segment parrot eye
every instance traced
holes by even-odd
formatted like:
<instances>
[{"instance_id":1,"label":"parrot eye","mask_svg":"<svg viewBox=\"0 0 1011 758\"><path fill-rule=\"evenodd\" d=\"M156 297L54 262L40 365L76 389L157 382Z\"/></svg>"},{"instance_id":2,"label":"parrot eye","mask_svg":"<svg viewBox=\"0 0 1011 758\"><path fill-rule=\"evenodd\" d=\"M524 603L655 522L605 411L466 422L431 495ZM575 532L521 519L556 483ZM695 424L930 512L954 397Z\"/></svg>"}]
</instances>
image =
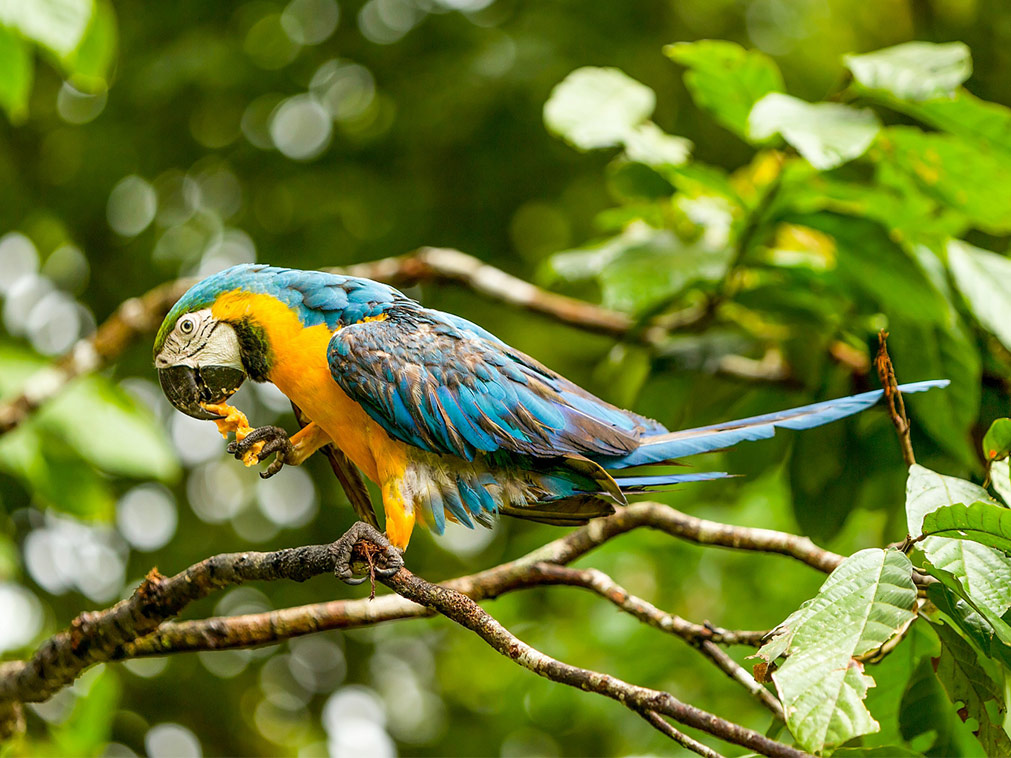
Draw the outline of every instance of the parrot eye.
<instances>
[{"instance_id":1,"label":"parrot eye","mask_svg":"<svg viewBox=\"0 0 1011 758\"><path fill-rule=\"evenodd\" d=\"M192 317L187 316L180 320L179 325L179 329L182 334L191 334L194 330L195 323Z\"/></svg>"}]
</instances>

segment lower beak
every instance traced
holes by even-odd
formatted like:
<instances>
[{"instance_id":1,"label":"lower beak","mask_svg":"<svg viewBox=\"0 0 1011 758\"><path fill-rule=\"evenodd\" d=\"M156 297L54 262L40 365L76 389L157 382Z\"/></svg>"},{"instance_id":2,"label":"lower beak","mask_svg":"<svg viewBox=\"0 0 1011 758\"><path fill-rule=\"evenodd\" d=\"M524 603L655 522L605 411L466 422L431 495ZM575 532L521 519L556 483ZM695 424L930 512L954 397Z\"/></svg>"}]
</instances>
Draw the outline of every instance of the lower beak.
<instances>
[{"instance_id":1,"label":"lower beak","mask_svg":"<svg viewBox=\"0 0 1011 758\"><path fill-rule=\"evenodd\" d=\"M159 380L164 393L175 408L192 417L204 420L211 420L223 417L204 409L201 405L221 403L236 392L245 378L245 373L240 369L228 366L204 366L196 368L181 365L159 369Z\"/></svg>"}]
</instances>

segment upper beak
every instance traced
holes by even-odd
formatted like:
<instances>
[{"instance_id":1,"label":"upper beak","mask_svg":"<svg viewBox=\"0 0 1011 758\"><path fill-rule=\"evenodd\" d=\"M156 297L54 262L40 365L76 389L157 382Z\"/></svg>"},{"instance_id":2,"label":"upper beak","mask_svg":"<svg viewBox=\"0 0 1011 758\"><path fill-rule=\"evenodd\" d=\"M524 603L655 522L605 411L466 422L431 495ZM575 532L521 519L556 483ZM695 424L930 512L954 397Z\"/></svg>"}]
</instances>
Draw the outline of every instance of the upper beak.
<instances>
[{"instance_id":1,"label":"upper beak","mask_svg":"<svg viewBox=\"0 0 1011 758\"><path fill-rule=\"evenodd\" d=\"M159 380L164 393L174 407L192 417L204 420L224 418L204 409L201 404L214 404L223 402L238 390L245 377L245 373L240 369L228 366L204 366L196 368L182 365L177 365L159 369Z\"/></svg>"}]
</instances>

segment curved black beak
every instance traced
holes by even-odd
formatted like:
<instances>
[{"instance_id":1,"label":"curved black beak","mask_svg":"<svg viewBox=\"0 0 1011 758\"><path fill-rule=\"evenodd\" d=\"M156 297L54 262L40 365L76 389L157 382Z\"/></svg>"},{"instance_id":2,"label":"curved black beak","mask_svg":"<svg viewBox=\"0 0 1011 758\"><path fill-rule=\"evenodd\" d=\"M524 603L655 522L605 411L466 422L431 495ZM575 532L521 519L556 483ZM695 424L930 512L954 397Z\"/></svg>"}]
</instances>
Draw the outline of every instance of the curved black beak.
<instances>
[{"instance_id":1,"label":"curved black beak","mask_svg":"<svg viewBox=\"0 0 1011 758\"><path fill-rule=\"evenodd\" d=\"M211 420L223 417L205 410L201 404L213 404L223 402L237 391L245 378L245 373L240 369L228 366L208 366L196 368L180 365L159 369L159 380L164 393L175 408L192 417L204 420Z\"/></svg>"}]
</instances>

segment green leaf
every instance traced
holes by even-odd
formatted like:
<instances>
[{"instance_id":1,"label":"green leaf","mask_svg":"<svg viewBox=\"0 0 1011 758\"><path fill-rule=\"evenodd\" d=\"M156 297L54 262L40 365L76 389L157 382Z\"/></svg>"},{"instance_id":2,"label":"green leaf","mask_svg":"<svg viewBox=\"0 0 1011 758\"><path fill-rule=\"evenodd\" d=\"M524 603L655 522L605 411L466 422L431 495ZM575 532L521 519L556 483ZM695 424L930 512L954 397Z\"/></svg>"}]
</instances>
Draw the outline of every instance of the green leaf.
<instances>
[{"instance_id":1,"label":"green leaf","mask_svg":"<svg viewBox=\"0 0 1011 758\"><path fill-rule=\"evenodd\" d=\"M785 709L789 729L803 749L816 752L880 728L863 703L868 688L874 686L874 679L863 672L863 666L855 659L881 647L915 617L916 590L911 578L912 566L905 555L895 550L865 549L849 557L830 574L816 596L805 604L781 624L772 640L761 648L757 655L770 662L784 653L790 656L772 676Z\"/></svg>"},{"instance_id":2,"label":"green leaf","mask_svg":"<svg viewBox=\"0 0 1011 758\"><path fill-rule=\"evenodd\" d=\"M107 666L86 675L87 693L78 698L69 717L51 731L53 745L59 755L86 756L101 755L110 738L121 693L121 686L115 671Z\"/></svg>"},{"instance_id":3,"label":"green leaf","mask_svg":"<svg viewBox=\"0 0 1011 758\"><path fill-rule=\"evenodd\" d=\"M1011 667L1011 648L996 631L982 611L966 598L964 590L950 573L939 571L930 567L929 572L941 581L928 585L927 596L937 609L988 657L1000 661L1003 665Z\"/></svg>"},{"instance_id":4,"label":"green leaf","mask_svg":"<svg viewBox=\"0 0 1011 758\"><path fill-rule=\"evenodd\" d=\"M927 563L922 567L922 571L940 580L946 590L955 595L979 617L964 617L955 624L966 630L969 635L975 638L975 626L984 621L989 639L996 640L1011 649L1011 625L984 604L977 602L958 578L950 571ZM996 649L991 643L988 656L1002 660L1008 660L1007 651ZM986 646L980 647L986 652Z\"/></svg>"},{"instance_id":5,"label":"green leaf","mask_svg":"<svg viewBox=\"0 0 1011 758\"><path fill-rule=\"evenodd\" d=\"M991 465L990 470L990 481L993 488L1004 502L1004 503L1011 506L1011 463L1006 459L994 461Z\"/></svg>"},{"instance_id":6,"label":"green leaf","mask_svg":"<svg viewBox=\"0 0 1011 758\"><path fill-rule=\"evenodd\" d=\"M687 161L691 153L692 143L684 138L668 135L652 122L647 121L628 132L623 139L626 155L630 160L654 167L679 166Z\"/></svg>"},{"instance_id":7,"label":"green leaf","mask_svg":"<svg viewBox=\"0 0 1011 758\"><path fill-rule=\"evenodd\" d=\"M954 713L943 689L937 679L930 659L924 658L918 665L901 700L900 723L903 738L911 742L913 747L927 755L936 756L969 756L978 754L978 746L971 733Z\"/></svg>"},{"instance_id":8,"label":"green leaf","mask_svg":"<svg viewBox=\"0 0 1011 758\"><path fill-rule=\"evenodd\" d=\"M863 55L844 55L844 62L860 85L869 90L883 90L901 100L920 101L938 97L954 95L956 89L972 74L972 61L969 49L965 44L958 42L940 44L916 41L902 44Z\"/></svg>"},{"instance_id":9,"label":"green leaf","mask_svg":"<svg viewBox=\"0 0 1011 758\"><path fill-rule=\"evenodd\" d=\"M754 140L763 141L778 133L813 166L820 170L829 170L864 154L880 130L880 123L872 111L833 103L812 104L782 93L770 93L756 103L748 118L748 134Z\"/></svg>"},{"instance_id":10,"label":"green leaf","mask_svg":"<svg viewBox=\"0 0 1011 758\"><path fill-rule=\"evenodd\" d=\"M1011 153L997 149L988 144L971 141L950 134L926 133L916 128L895 126L882 130L876 152L879 160L888 161L916 181L921 190L942 204L960 212L982 230L995 234L1011 232Z\"/></svg>"},{"instance_id":11,"label":"green leaf","mask_svg":"<svg viewBox=\"0 0 1011 758\"><path fill-rule=\"evenodd\" d=\"M884 657L868 665L867 670L874 678L876 686L869 691L864 704L881 726L880 732L862 737L861 743L868 749L878 746L902 744L900 721L902 698L921 660L937 653L939 648L936 637L927 625L917 622L912 625L902 642ZM840 755L838 751L832 755Z\"/></svg>"},{"instance_id":12,"label":"green leaf","mask_svg":"<svg viewBox=\"0 0 1011 758\"><path fill-rule=\"evenodd\" d=\"M977 320L997 337L1006 348L1011 349L1011 259L973 246L960 240L951 240L947 246L949 268L957 286Z\"/></svg>"},{"instance_id":13,"label":"green leaf","mask_svg":"<svg viewBox=\"0 0 1011 758\"><path fill-rule=\"evenodd\" d=\"M88 519L108 519L114 512L115 498L106 478L100 475L69 448L64 441L52 435L40 433L35 424L29 422L0 438L0 470L17 477L42 504Z\"/></svg>"},{"instance_id":14,"label":"green leaf","mask_svg":"<svg viewBox=\"0 0 1011 758\"><path fill-rule=\"evenodd\" d=\"M71 82L78 90L88 92L98 92L108 89L110 81L109 73L116 55L118 36L115 12L108 0L96 0L95 9L83 38L75 50L64 59L62 64L68 75Z\"/></svg>"},{"instance_id":15,"label":"green leaf","mask_svg":"<svg viewBox=\"0 0 1011 758\"><path fill-rule=\"evenodd\" d=\"M933 567L952 574L972 601L998 619L1011 607L1011 561L1002 553L984 545L965 540L928 535L921 543L923 551ZM910 467L907 483L906 511L909 534L915 537L921 536L925 515L940 508L954 504L990 500L989 494L982 488L965 480L941 475L918 464Z\"/></svg>"},{"instance_id":16,"label":"green leaf","mask_svg":"<svg viewBox=\"0 0 1011 758\"><path fill-rule=\"evenodd\" d=\"M953 97L930 100L918 103L909 103L888 98L875 97L884 104L919 120L935 128L972 141L984 142L1002 150L1011 152L1011 110L1003 105L979 99L964 89L959 89Z\"/></svg>"},{"instance_id":17,"label":"green leaf","mask_svg":"<svg viewBox=\"0 0 1011 758\"><path fill-rule=\"evenodd\" d=\"M990 427L984 436L982 444L983 452L987 459L992 461L1007 458L1011 450L1011 418L1000 418L993 421Z\"/></svg>"},{"instance_id":18,"label":"green leaf","mask_svg":"<svg viewBox=\"0 0 1011 758\"><path fill-rule=\"evenodd\" d=\"M28 101L32 85L34 63L28 44L18 35L8 28L0 26L0 105L13 123L20 123L26 118L28 111Z\"/></svg>"},{"instance_id":19,"label":"green leaf","mask_svg":"<svg viewBox=\"0 0 1011 758\"><path fill-rule=\"evenodd\" d=\"M682 42L664 47L664 53L674 61L688 68L684 78L687 87L697 105L711 112L717 121L741 137L746 137L748 117L755 103L771 92L782 92L784 88L782 77L774 61L764 53L746 50L735 43L719 40L704 40L696 42Z\"/></svg>"},{"instance_id":20,"label":"green leaf","mask_svg":"<svg viewBox=\"0 0 1011 758\"><path fill-rule=\"evenodd\" d=\"M958 503L942 507L925 514L921 533L926 536L933 535L958 539L967 539L996 549L1006 553L1011 553L1011 510L991 502L976 502L968 506Z\"/></svg>"},{"instance_id":21,"label":"green leaf","mask_svg":"<svg viewBox=\"0 0 1011 758\"><path fill-rule=\"evenodd\" d=\"M86 31L94 9L94 0L32 0L25 2L15 0L0 3L0 24L19 30L23 36L50 50L60 58L70 55L79 45Z\"/></svg>"},{"instance_id":22,"label":"green leaf","mask_svg":"<svg viewBox=\"0 0 1011 758\"><path fill-rule=\"evenodd\" d=\"M873 221L828 213L799 216L792 216L787 220L816 230L832 238L837 249L834 257L839 279L853 290L871 298L886 312L898 315L918 323L948 324L950 306L915 259L891 239L886 228Z\"/></svg>"},{"instance_id":23,"label":"green leaf","mask_svg":"<svg viewBox=\"0 0 1011 758\"><path fill-rule=\"evenodd\" d=\"M951 702L957 706L961 704L959 714L964 721L970 718L977 722L977 728L974 732L985 750L987 756L1011 756L1011 741L1000 724L993 721L986 707L987 702L993 702L998 716L1004 712L1003 691L980 665L975 650L947 625L938 625L935 629L942 642L941 654L935 662L935 671Z\"/></svg>"},{"instance_id":24,"label":"green leaf","mask_svg":"<svg viewBox=\"0 0 1011 758\"><path fill-rule=\"evenodd\" d=\"M601 285L604 303L607 307L638 313L670 300L693 284L717 282L725 274L732 252L727 248L713 250L700 243L686 244L670 231L653 229L640 223L629 227L620 235L595 248L567 251L550 257L546 271L551 275L572 281L594 277Z\"/></svg>"},{"instance_id":25,"label":"green leaf","mask_svg":"<svg viewBox=\"0 0 1011 758\"><path fill-rule=\"evenodd\" d=\"M177 458L163 430L151 412L103 376L93 375L75 381L37 413L39 424L67 441L83 459L105 472L139 478L153 477L165 481L172 481L179 476L180 470Z\"/></svg>"},{"instance_id":26,"label":"green leaf","mask_svg":"<svg viewBox=\"0 0 1011 758\"><path fill-rule=\"evenodd\" d=\"M573 71L553 89L543 109L544 121L548 129L579 149L586 150L621 145L633 130L647 120L655 108L655 94L650 88L638 82L616 68L585 67Z\"/></svg>"}]
</instances>

